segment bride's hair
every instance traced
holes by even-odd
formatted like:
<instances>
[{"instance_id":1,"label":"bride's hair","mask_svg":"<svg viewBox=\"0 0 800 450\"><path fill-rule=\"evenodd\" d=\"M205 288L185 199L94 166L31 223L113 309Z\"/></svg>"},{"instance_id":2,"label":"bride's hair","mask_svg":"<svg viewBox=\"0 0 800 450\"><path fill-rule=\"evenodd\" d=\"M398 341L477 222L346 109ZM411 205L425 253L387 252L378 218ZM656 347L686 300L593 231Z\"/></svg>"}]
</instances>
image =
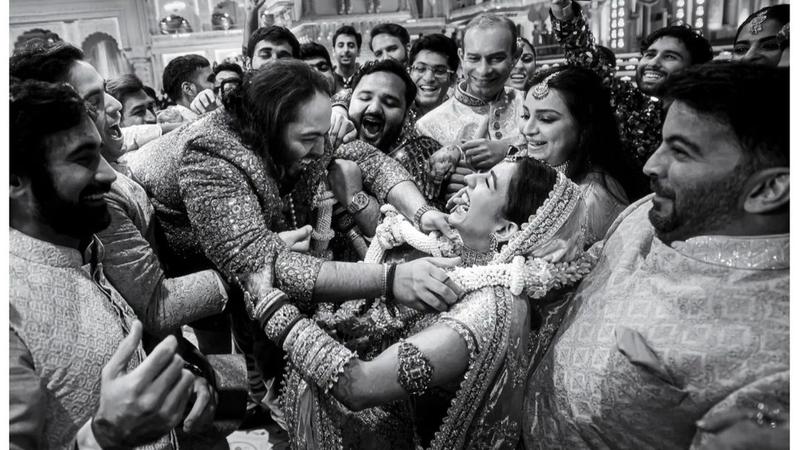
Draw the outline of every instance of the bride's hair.
<instances>
[{"instance_id":1,"label":"bride's hair","mask_svg":"<svg viewBox=\"0 0 800 450\"><path fill-rule=\"evenodd\" d=\"M517 168L509 184L507 201L504 210L504 215L506 219L519 225L528 221L529 217L544 203L557 181L557 171L547 164L533 158L522 158L517 161Z\"/></svg>"}]
</instances>

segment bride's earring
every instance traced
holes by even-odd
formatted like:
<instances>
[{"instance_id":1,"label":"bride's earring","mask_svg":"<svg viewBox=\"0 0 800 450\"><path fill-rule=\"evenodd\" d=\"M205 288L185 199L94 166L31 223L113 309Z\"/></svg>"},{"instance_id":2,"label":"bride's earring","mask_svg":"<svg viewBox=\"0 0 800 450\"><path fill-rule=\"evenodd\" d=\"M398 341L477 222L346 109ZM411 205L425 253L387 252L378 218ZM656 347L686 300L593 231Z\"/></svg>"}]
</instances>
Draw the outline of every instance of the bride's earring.
<instances>
[{"instance_id":1,"label":"bride's earring","mask_svg":"<svg viewBox=\"0 0 800 450\"><path fill-rule=\"evenodd\" d=\"M490 251L495 252L497 251L498 247L498 238L496 234L497 233L492 232L489 236L490 240Z\"/></svg>"}]
</instances>

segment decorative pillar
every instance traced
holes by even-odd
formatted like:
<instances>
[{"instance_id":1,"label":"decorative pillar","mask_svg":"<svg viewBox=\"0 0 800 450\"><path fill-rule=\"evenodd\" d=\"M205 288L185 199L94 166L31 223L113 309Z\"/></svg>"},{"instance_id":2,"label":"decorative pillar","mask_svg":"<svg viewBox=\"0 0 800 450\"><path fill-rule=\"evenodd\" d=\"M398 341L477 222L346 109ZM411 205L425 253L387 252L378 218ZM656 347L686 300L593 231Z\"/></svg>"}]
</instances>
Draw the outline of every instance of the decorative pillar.
<instances>
[{"instance_id":1,"label":"decorative pillar","mask_svg":"<svg viewBox=\"0 0 800 450\"><path fill-rule=\"evenodd\" d=\"M625 28L627 10L626 5L626 0L611 0L610 21L610 48L619 50L625 47Z\"/></svg>"}]
</instances>

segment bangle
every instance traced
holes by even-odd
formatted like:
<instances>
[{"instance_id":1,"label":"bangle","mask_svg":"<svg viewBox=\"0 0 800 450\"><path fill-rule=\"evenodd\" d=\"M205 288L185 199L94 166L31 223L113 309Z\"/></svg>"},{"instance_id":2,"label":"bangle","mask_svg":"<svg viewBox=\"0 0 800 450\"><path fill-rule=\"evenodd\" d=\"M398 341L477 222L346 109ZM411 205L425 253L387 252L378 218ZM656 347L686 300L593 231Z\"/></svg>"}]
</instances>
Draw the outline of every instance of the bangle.
<instances>
[{"instance_id":1,"label":"bangle","mask_svg":"<svg viewBox=\"0 0 800 450\"><path fill-rule=\"evenodd\" d=\"M259 322L263 326L282 305L287 302L288 298L282 291L274 287L266 296L266 297L260 300L254 309L253 318Z\"/></svg>"},{"instance_id":2,"label":"bangle","mask_svg":"<svg viewBox=\"0 0 800 450\"><path fill-rule=\"evenodd\" d=\"M387 301L394 301L395 297L393 292L393 288L395 279L397 264L391 263L393 264L388 264L386 275L385 292L385 297Z\"/></svg>"},{"instance_id":3,"label":"bangle","mask_svg":"<svg viewBox=\"0 0 800 450\"><path fill-rule=\"evenodd\" d=\"M387 294L388 286L389 264L384 262L383 267L382 289L382 290L384 297L388 297L388 292Z\"/></svg>"},{"instance_id":4,"label":"bangle","mask_svg":"<svg viewBox=\"0 0 800 450\"><path fill-rule=\"evenodd\" d=\"M188 362L185 361L184 364L183 368L194 374L196 376L203 378L205 378L206 374L200 369L200 367L192 363Z\"/></svg>"},{"instance_id":5,"label":"bangle","mask_svg":"<svg viewBox=\"0 0 800 450\"><path fill-rule=\"evenodd\" d=\"M418 209L414 215L413 220L414 225L418 228L422 227L421 226L421 219L424 214L432 210L437 210L434 206L426 204L422 206Z\"/></svg>"},{"instance_id":6,"label":"bangle","mask_svg":"<svg viewBox=\"0 0 800 450\"><path fill-rule=\"evenodd\" d=\"M295 322L297 318L302 317L300 311L293 305L288 303L281 306L281 308L271 317L269 319L264 327L264 330L268 338L274 342L282 342L291 329L291 325Z\"/></svg>"}]
</instances>

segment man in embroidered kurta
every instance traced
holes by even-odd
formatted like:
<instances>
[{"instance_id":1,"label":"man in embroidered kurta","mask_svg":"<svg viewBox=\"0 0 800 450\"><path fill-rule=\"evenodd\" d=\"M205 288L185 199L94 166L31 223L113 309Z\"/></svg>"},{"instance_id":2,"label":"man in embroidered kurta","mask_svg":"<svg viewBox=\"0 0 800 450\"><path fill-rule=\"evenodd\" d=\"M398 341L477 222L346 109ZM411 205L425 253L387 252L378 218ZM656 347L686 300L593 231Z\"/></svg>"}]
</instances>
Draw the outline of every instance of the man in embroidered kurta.
<instances>
[{"instance_id":1,"label":"man in embroidered kurta","mask_svg":"<svg viewBox=\"0 0 800 450\"><path fill-rule=\"evenodd\" d=\"M14 54L11 59L11 74L17 78L36 79L50 82L67 81L96 111L95 123L102 137L101 155L114 167L116 177L106 198L111 216L111 224L97 234L106 246L105 272L110 281L123 296L142 320L148 333L161 336L188 322L222 311L227 301L226 287L214 270L206 270L175 278L166 278L157 254L154 235L157 227L152 207L143 188L128 177L130 171L117 161L126 151L119 131L121 104L114 98L104 92L104 80L94 67L85 61L80 50L68 44L57 43L49 46L33 47Z\"/></svg>"},{"instance_id":2,"label":"man in embroidered kurta","mask_svg":"<svg viewBox=\"0 0 800 450\"><path fill-rule=\"evenodd\" d=\"M104 197L116 175L100 154L101 137L87 113L84 101L70 86L29 80L14 83L11 89L10 264L10 432L14 448L107 448L147 444L147 448L174 448L175 437L170 430L182 420L196 379L176 353L177 343L172 336L164 340L146 358L140 343L142 328L131 308L105 278L102 262L103 246L92 233L106 227L111 220ZM199 397L185 424L187 430L213 416L207 402L210 392L194 391Z\"/></svg>"},{"instance_id":3,"label":"man in embroidered kurta","mask_svg":"<svg viewBox=\"0 0 800 450\"><path fill-rule=\"evenodd\" d=\"M610 89L612 105L615 109L624 150L627 158L625 162L634 175L638 175L646 161L659 145L662 122L662 104L657 96L659 87L670 75L691 65L700 64L710 61L713 55L710 43L693 29L683 26L671 26L654 31L642 41L641 56L636 71L636 85L615 76L617 66L614 54L606 48L598 46L578 3L570 0L553 1L550 13L554 35L564 47L568 64L580 65L595 70ZM633 178L631 184L625 187L629 198L638 199L650 192L647 177Z\"/></svg>"},{"instance_id":4,"label":"man in embroidered kurta","mask_svg":"<svg viewBox=\"0 0 800 450\"><path fill-rule=\"evenodd\" d=\"M512 88L505 89L505 83L514 65L517 54L517 28L508 18L487 14L476 17L467 26L462 47L459 51L463 72L466 80L456 86L455 95L418 120L416 126L420 134L433 138L444 146L460 145L467 157L451 177L448 191L452 193L464 186L463 177L474 169L481 170L488 169L504 158L510 145L516 143L521 136L517 121L521 114L524 98Z\"/></svg>"},{"instance_id":5,"label":"man in embroidered kurta","mask_svg":"<svg viewBox=\"0 0 800 450\"><path fill-rule=\"evenodd\" d=\"M581 283L559 333L528 383L525 448L684 448L729 440L733 436L747 436L751 448L769 448L778 440L788 445L789 346L789 161L788 70L727 64L693 67L667 80L665 98L672 102L665 119L662 144L644 165L656 193L628 207L608 233L598 265Z\"/></svg>"}]
</instances>

